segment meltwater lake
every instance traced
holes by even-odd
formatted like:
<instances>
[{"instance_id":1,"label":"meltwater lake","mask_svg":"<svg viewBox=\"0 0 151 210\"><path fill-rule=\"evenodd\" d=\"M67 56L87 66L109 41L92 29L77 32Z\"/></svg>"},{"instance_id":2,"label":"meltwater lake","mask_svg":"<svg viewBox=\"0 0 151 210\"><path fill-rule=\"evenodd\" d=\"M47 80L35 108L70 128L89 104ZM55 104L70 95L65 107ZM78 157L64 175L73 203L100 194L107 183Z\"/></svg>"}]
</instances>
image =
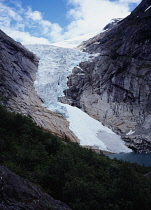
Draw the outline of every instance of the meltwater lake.
<instances>
[{"instance_id":1,"label":"meltwater lake","mask_svg":"<svg viewBox=\"0 0 151 210\"><path fill-rule=\"evenodd\" d=\"M115 159L126 161L132 163L138 163L139 165L150 166L151 168L151 153L121 153L119 154L104 154L107 156L112 159L117 158Z\"/></svg>"}]
</instances>

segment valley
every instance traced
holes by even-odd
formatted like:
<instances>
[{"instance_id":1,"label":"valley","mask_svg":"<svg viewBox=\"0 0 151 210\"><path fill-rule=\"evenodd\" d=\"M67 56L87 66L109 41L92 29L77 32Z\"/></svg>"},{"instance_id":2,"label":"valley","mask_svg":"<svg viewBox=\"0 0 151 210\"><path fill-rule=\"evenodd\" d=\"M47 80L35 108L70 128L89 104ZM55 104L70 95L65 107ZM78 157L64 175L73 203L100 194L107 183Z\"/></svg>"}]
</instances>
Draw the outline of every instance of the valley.
<instances>
[{"instance_id":1,"label":"valley","mask_svg":"<svg viewBox=\"0 0 151 210\"><path fill-rule=\"evenodd\" d=\"M151 5L150 0L134 1L117 1L107 0L101 1L93 0L95 10L89 7L93 1L70 1L72 7L68 11L67 15L75 19L63 29L59 24L48 21L44 19L43 13L30 7L24 8L19 1L0 1L1 19L0 23L5 32L0 29L0 210L91 210L151 210L151 163L150 159L151 153ZM92 33L88 33L89 24L84 24L86 20L82 14L95 14L98 8L98 16L103 7L102 2L106 5L108 15L113 7L119 12L124 11L126 18L113 18L96 36L95 29ZM72 30L80 24L80 31L74 34ZM90 27L96 26L104 20L104 15L103 20L99 19ZM32 1L31 4L36 3L37 8L41 1ZM140 3L132 12L135 2ZM53 5L58 1L49 1ZM72 32L72 38L67 32ZM86 34L81 35L84 29ZM20 39L26 42L19 43ZM90 39L84 40L88 35ZM46 6L43 1L41 6ZM65 38L67 34L69 39ZM92 38L91 34L95 34ZM51 46L48 36L51 41Z\"/></svg>"},{"instance_id":2,"label":"valley","mask_svg":"<svg viewBox=\"0 0 151 210\"><path fill-rule=\"evenodd\" d=\"M28 45L27 48L34 53L40 59L35 83L34 83L36 91L43 102L43 106L52 111L60 114L68 120L69 124L69 128L75 135L79 141L80 145L93 148L94 147L100 150L107 151L112 153L129 152L133 151L127 147L122 140L119 135L115 134L112 130L102 125L101 123L79 109L59 102L59 98L63 96L63 92L67 87L67 78L72 72L73 68L80 68L78 64L87 60L91 61L100 54L91 54L85 53L75 49L62 48L49 45ZM81 78L82 73L77 75Z\"/></svg>"}]
</instances>

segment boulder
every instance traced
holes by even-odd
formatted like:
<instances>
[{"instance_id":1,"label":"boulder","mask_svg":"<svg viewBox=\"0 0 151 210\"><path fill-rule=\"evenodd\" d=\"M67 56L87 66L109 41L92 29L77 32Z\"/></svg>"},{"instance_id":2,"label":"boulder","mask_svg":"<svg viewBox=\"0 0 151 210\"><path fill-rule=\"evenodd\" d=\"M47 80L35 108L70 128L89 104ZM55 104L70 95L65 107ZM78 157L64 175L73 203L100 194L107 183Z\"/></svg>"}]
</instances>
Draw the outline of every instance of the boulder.
<instances>
[{"instance_id":1,"label":"boulder","mask_svg":"<svg viewBox=\"0 0 151 210\"><path fill-rule=\"evenodd\" d=\"M60 201L56 200L55 200L50 196L48 194L44 193L31 183L25 179L22 178L18 176L12 172L7 168L3 166L0 166L0 209L3 210L32 210L48 210L52 209L57 210L70 210L70 208L65 204Z\"/></svg>"}]
</instances>

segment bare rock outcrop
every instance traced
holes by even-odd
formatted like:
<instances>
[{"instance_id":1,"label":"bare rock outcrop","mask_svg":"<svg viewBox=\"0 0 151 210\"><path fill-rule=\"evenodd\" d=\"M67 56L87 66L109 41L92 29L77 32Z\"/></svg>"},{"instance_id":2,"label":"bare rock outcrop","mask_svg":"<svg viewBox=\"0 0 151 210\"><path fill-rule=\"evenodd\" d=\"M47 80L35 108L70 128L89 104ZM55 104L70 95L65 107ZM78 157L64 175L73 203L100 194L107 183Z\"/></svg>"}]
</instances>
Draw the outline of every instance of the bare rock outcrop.
<instances>
[{"instance_id":1,"label":"bare rock outcrop","mask_svg":"<svg viewBox=\"0 0 151 210\"><path fill-rule=\"evenodd\" d=\"M82 109L90 115L111 128L117 133L122 135L123 139L134 143L129 143L129 147L135 148L135 151L151 151L150 145L151 141L150 135L151 133L151 4L150 0L143 0L140 4L128 17L121 21L114 27L105 34L101 34L96 37L83 44L83 50L90 53L99 53L99 55L91 61L84 62L79 65L79 68L74 68L73 72L68 81L68 89L64 92L66 97L61 100ZM132 130L136 132L130 135L125 134ZM137 139L140 143L139 144L133 139Z\"/></svg>"},{"instance_id":2,"label":"bare rock outcrop","mask_svg":"<svg viewBox=\"0 0 151 210\"><path fill-rule=\"evenodd\" d=\"M30 115L36 123L46 129L51 131L56 134L64 138L68 138L72 141L78 141L75 135L71 132L69 128L69 124L65 118L58 114L48 110L42 106L42 102L39 98L34 88L34 82L36 78L36 74L38 66L38 58L19 43L16 42L0 30L0 97L1 103L5 105L10 111L18 112L26 115Z\"/></svg>"},{"instance_id":3,"label":"bare rock outcrop","mask_svg":"<svg viewBox=\"0 0 151 210\"><path fill-rule=\"evenodd\" d=\"M72 210L68 206L60 201L56 200L55 200L50 196L47 194L42 192L35 186L27 180L20 177L15 174L5 167L4 166L0 166L0 209L3 210L30 210L48 210L52 209L57 210Z\"/></svg>"}]
</instances>

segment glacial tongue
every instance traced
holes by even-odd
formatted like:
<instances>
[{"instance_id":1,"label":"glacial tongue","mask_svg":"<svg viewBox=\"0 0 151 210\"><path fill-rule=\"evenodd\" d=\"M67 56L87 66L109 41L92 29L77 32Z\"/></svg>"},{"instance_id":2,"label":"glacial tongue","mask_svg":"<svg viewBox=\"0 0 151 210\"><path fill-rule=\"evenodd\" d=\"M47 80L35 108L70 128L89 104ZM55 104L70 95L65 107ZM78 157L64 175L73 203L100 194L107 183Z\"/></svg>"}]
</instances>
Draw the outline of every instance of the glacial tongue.
<instances>
[{"instance_id":1,"label":"glacial tongue","mask_svg":"<svg viewBox=\"0 0 151 210\"><path fill-rule=\"evenodd\" d=\"M58 113L63 115L69 121L70 125L70 129L80 141L80 145L93 148L100 150L116 153L123 152L131 152L131 150L126 147L124 143L119 136L96 120L91 117L78 108L58 102L58 97L63 96L63 92L67 87L67 77L72 73L72 69L78 73L77 75L79 78L84 74L80 70L80 66L78 66L79 63L88 60L92 63L93 59L99 54L94 55L90 55L73 49L63 48L47 45L28 45L27 48L33 52L40 58L36 81L35 82L35 87L39 96L43 102L43 106L52 111L58 112Z\"/></svg>"}]
</instances>

